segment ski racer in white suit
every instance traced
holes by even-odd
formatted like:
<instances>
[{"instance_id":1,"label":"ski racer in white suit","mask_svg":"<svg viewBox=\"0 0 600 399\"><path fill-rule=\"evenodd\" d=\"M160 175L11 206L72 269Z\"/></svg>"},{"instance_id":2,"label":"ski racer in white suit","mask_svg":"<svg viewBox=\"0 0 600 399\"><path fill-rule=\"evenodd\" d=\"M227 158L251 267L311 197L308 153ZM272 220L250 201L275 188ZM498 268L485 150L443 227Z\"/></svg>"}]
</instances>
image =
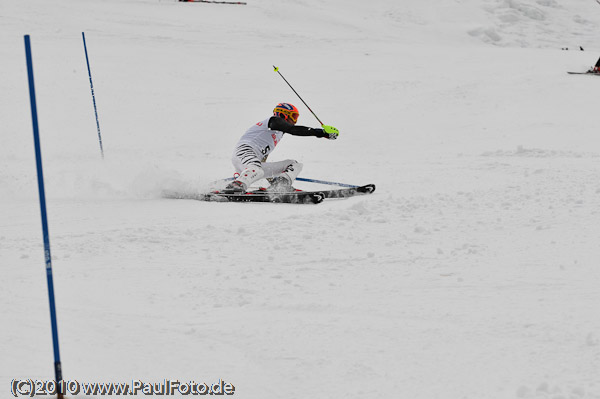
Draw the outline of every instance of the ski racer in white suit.
<instances>
[{"instance_id":1,"label":"ski racer in white suit","mask_svg":"<svg viewBox=\"0 0 600 399\"><path fill-rule=\"evenodd\" d=\"M302 164L294 160L289 159L276 162L266 162L267 158L281 140L285 133L298 136L311 136L333 140L338 138L339 132L336 128L324 125L320 128L313 128L296 125L299 115L298 109L294 105L287 103L280 103L273 109L273 116L257 123L249 128L239 140L232 155L232 161L237 176L234 181L225 188L225 193L245 192L252 183L262 178L270 179L271 185L270 190L277 191L293 191L292 184L302 169Z\"/></svg>"}]
</instances>

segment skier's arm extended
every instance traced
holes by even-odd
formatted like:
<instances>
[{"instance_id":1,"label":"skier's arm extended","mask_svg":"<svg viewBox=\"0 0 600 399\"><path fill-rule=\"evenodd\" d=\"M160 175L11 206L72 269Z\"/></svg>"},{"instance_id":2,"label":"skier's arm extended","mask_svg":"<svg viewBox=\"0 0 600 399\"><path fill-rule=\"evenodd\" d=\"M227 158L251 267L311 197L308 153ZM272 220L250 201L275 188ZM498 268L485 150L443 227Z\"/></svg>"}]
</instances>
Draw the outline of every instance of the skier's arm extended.
<instances>
[{"instance_id":1,"label":"skier's arm extended","mask_svg":"<svg viewBox=\"0 0 600 399\"><path fill-rule=\"evenodd\" d=\"M283 119L279 117L271 117L268 123L268 127L273 130L276 130L293 135L300 136L313 136L321 138L335 139L338 136L332 137L331 133L326 133L323 129L319 128L312 128L303 126L299 126L293 125Z\"/></svg>"}]
</instances>

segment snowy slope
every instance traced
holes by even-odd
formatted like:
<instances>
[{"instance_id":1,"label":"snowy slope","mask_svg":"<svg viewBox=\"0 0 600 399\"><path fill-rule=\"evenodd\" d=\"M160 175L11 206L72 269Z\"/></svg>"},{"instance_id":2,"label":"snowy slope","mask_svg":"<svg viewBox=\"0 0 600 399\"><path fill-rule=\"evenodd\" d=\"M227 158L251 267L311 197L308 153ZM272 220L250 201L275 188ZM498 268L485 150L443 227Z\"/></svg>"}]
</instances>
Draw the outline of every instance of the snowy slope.
<instances>
[{"instance_id":1,"label":"snowy slope","mask_svg":"<svg viewBox=\"0 0 600 399\"><path fill-rule=\"evenodd\" d=\"M119 382L173 379L233 383L240 398L600 398L599 244L600 227L600 141L597 137L597 77L566 75L567 70L587 70L599 57L600 6L591 0L523 0L387 1L248 0L248 6L190 4L153 0L33 0L0 5L0 139L0 294L2 323L0 389L7 394L12 378L53 378L52 350L22 35L31 34L46 184L63 372L67 380ZM301 108L300 125L319 125L271 67L277 66L323 121L341 129L337 142L286 136L271 158L294 158L304 163L303 177L378 185L375 195L308 206L261 204L217 204L160 199L161 188L203 189L213 180L231 175L230 152L245 128L268 115L275 103L288 100ZM80 32L86 31L105 154L101 160Z\"/></svg>"}]
</instances>

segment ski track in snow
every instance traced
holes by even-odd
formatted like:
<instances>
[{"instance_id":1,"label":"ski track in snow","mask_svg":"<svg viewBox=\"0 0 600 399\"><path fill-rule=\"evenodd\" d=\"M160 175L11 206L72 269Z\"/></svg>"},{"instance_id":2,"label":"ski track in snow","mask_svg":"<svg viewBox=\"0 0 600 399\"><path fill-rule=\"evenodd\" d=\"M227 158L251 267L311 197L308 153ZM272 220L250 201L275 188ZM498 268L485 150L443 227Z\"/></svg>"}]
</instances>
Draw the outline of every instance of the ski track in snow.
<instances>
[{"instance_id":1,"label":"ski track in snow","mask_svg":"<svg viewBox=\"0 0 600 399\"><path fill-rule=\"evenodd\" d=\"M600 399L600 324L599 320L600 152L597 136L597 98L594 78L566 75L566 70L584 70L595 63L600 10L593 1L575 0L566 4L551 0L458 0L450 2L333 1L251 2L246 7L152 1L36 1L3 5L0 11L0 53L5 69L0 80L0 136L0 242L2 322L0 389L7 390L12 378L52 378L52 354L22 39L24 33L32 36L64 379L116 382L173 379L213 382L221 378L236 385L235 397L250 398L474 398ZM303 161L305 177L378 186L375 194L313 205L212 203L160 199L161 189L202 190L231 173L228 157L240 134L279 101L298 102L270 66L276 63L323 120L341 128L338 141L285 137L273 156ZM80 32L85 28L107 158L100 160ZM301 107L301 124L316 126L309 112ZM559 51L582 46L586 51Z\"/></svg>"}]
</instances>

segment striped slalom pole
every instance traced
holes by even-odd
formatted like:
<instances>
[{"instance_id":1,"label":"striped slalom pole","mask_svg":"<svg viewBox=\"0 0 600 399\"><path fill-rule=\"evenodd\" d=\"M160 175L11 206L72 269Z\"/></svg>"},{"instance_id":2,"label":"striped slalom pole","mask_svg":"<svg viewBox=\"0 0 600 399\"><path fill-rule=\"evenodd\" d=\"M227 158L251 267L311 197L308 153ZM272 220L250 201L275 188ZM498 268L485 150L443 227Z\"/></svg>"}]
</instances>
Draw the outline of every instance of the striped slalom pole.
<instances>
[{"instance_id":1,"label":"striped slalom pole","mask_svg":"<svg viewBox=\"0 0 600 399\"><path fill-rule=\"evenodd\" d=\"M36 161L38 181L39 198L41 214L45 260L48 290L53 344L54 356L54 366L57 395L59 399L63 398L61 387L62 383L62 372L59 348L57 322L54 293L51 256L48 225L47 220L44 183L42 165L41 153L36 102L32 60L31 52L30 35L24 35L29 86L31 110Z\"/></svg>"}]
</instances>

